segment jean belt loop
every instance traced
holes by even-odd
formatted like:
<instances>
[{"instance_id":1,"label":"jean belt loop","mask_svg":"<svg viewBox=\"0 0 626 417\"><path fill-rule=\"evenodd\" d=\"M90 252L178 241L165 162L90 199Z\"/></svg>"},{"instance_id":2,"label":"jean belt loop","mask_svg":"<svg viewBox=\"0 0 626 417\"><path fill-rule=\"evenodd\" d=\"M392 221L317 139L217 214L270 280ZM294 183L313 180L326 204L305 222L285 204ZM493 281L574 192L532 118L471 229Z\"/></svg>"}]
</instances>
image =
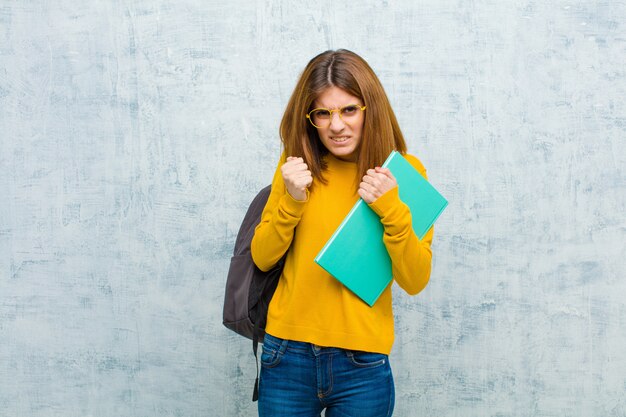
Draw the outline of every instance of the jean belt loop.
<instances>
[{"instance_id":1,"label":"jean belt loop","mask_svg":"<svg viewBox=\"0 0 626 417\"><path fill-rule=\"evenodd\" d=\"M279 349L279 352L282 354L284 354L287 349L289 342L289 340L287 339L282 339L281 342Z\"/></svg>"}]
</instances>

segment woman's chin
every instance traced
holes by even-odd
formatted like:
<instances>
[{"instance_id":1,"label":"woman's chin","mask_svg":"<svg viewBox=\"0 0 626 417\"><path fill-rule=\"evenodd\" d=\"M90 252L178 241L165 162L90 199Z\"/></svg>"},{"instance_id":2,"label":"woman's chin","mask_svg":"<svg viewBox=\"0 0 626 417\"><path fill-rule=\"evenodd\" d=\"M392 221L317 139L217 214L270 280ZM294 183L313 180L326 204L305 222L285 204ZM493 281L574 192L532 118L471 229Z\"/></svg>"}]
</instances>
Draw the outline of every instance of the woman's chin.
<instances>
[{"instance_id":1,"label":"woman's chin","mask_svg":"<svg viewBox=\"0 0 626 417\"><path fill-rule=\"evenodd\" d=\"M355 162L356 160L356 154L354 150L348 149L331 149L330 151L332 155L338 159L339 159L350 162Z\"/></svg>"}]
</instances>

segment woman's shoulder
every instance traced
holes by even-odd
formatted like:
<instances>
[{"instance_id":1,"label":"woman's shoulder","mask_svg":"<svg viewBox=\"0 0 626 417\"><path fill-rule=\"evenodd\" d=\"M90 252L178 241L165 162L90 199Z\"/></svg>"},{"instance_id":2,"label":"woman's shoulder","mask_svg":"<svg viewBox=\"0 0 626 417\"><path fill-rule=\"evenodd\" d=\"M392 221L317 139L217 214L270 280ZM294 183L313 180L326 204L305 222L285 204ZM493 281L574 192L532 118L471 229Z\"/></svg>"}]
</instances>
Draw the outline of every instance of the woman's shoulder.
<instances>
[{"instance_id":1,"label":"woman's shoulder","mask_svg":"<svg viewBox=\"0 0 626 417\"><path fill-rule=\"evenodd\" d=\"M415 156L411 154L407 153L403 155L408 162L421 174L425 177L426 177L426 169L420 160Z\"/></svg>"}]
</instances>

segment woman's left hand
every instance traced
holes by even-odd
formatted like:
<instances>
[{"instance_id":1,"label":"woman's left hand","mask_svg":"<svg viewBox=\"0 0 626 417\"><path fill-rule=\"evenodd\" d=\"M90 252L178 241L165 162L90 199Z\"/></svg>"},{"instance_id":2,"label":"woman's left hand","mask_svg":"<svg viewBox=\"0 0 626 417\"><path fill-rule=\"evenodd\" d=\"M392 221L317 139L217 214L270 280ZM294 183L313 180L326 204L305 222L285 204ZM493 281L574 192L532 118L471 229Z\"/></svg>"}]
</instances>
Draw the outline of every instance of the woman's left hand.
<instances>
[{"instance_id":1,"label":"woman's left hand","mask_svg":"<svg viewBox=\"0 0 626 417\"><path fill-rule=\"evenodd\" d=\"M376 168L367 170L366 174L363 178L360 184L358 192L360 196L366 203L371 204L388 191L397 186L397 182L395 178L391 173L389 169L377 167Z\"/></svg>"}]
</instances>

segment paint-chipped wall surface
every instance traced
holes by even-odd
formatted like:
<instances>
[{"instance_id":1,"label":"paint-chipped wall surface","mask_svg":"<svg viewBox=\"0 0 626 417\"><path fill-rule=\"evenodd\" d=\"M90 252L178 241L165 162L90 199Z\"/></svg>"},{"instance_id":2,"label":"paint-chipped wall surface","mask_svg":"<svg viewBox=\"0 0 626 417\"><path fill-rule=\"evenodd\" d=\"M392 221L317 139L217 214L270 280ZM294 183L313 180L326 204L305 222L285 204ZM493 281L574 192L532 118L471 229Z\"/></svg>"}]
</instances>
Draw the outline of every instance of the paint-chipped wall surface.
<instances>
[{"instance_id":1,"label":"paint-chipped wall surface","mask_svg":"<svg viewBox=\"0 0 626 417\"><path fill-rule=\"evenodd\" d=\"M249 202L260 188L270 183L281 150L277 126L299 75L310 58L327 49L347 48L363 56L381 78L410 149L426 166L431 181L450 202L435 229L433 270L428 288L414 298L395 287L396 341L390 358L396 382L395 416L539 416L626 417L626 3L622 1L271 1L5 1L0 2L0 417L48 417L257 416L251 397L256 370L250 343L221 326L224 285L236 234Z\"/></svg>"}]
</instances>

